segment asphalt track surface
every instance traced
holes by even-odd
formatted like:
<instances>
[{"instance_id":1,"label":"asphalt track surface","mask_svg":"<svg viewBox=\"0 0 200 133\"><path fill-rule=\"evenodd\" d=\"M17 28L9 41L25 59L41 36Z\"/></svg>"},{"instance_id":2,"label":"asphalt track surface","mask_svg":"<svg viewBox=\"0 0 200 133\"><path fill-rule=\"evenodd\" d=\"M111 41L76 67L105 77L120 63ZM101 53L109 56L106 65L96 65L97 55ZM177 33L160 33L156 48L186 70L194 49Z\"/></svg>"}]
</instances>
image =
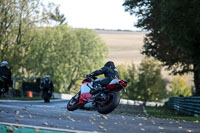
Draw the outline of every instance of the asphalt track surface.
<instances>
[{"instance_id":1,"label":"asphalt track surface","mask_svg":"<svg viewBox=\"0 0 200 133\"><path fill-rule=\"evenodd\" d=\"M66 109L67 100L53 100L49 103L45 103L42 101L11 101L3 100L5 101L0 100L0 122L20 124L32 126L38 126L48 128L65 129L69 129L70 131L79 132L81 131L86 132L91 132L95 133L99 132L118 133L200 133L200 122L189 122L183 121L167 120L155 118L150 117L150 118L146 117L143 113L142 107L138 106L133 106L133 110L135 110L135 114L131 115L121 114L115 113L115 112L108 115L102 115L95 111L82 110L78 110L71 112Z\"/></svg>"}]
</instances>

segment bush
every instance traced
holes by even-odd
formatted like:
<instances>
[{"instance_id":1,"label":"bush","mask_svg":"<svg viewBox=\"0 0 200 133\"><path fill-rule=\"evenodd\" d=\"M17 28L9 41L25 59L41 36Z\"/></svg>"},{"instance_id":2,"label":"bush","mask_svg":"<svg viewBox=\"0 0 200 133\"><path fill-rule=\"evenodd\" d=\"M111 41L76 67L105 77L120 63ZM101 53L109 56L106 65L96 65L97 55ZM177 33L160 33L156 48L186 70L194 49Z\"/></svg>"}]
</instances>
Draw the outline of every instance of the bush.
<instances>
[{"instance_id":1,"label":"bush","mask_svg":"<svg viewBox=\"0 0 200 133\"><path fill-rule=\"evenodd\" d=\"M127 67L123 66L119 66L119 75L122 76L121 79L130 79L130 82L127 87L127 92L122 92L121 94L123 98L131 99L135 100L152 101L159 101L167 97L166 85L165 81L162 79L161 70L162 68L160 64L155 60L149 58L145 58L141 63L139 66L138 70L136 69L134 64L131 65Z\"/></svg>"},{"instance_id":2,"label":"bush","mask_svg":"<svg viewBox=\"0 0 200 133\"><path fill-rule=\"evenodd\" d=\"M184 77L185 76L174 76L174 77L169 86L172 90L171 89L170 96L181 96L179 95L186 96L191 96L192 94L192 87L187 85L187 83Z\"/></svg>"}]
</instances>

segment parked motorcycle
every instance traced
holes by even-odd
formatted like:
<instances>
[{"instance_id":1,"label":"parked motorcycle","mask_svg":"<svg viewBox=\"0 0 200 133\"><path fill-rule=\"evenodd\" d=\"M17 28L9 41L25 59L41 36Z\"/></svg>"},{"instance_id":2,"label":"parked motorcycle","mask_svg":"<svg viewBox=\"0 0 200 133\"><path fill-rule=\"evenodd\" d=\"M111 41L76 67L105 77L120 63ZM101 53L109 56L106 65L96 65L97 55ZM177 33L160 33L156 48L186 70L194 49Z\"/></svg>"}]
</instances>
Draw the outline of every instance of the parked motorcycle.
<instances>
[{"instance_id":1,"label":"parked motorcycle","mask_svg":"<svg viewBox=\"0 0 200 133\"><path fill-rule=\"evenodd\" d=\"M125 92L125 87L128 85L126 84L130 81L125 81L118 79L113 79L106 87L102 87L101 91L94 93L92 93L96 91L93 91L93 85L94 81L101 80L94 77L86 79L85 78L82 82L82 86L80 87L80 91L74 96L70 99L67 105L67 109L70 111L73 111L77 109L97 109L98 112L102 114L107 114L113 111L118 105L120 101L120 96L119 92L120 90L124 90Z\"/></svg>"}]
</instances>

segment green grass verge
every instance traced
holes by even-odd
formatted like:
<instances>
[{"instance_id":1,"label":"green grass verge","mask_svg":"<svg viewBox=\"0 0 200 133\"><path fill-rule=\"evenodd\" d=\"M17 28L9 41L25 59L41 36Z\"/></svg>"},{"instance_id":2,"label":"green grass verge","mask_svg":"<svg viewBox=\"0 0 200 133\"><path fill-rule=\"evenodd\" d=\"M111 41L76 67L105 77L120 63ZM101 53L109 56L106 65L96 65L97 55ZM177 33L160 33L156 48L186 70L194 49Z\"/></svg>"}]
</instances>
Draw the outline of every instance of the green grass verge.
<instances>
[{"instance_id":1,"label":"green grass verge","mask_svg":"<svg viewBox=\"0 0 200 133\"><path fill-rule=\"evenodd\" d=\"M148 114L151 116L159 118L170 119L178 120L191 121L199 122L200 121L200 117L196 117L190 116L186 114L181 113L171 109L164 107L154 107L146 106L145 109L146 109Z\"/></svg>"},{"instance_id":2,"label":"green grass verge","mask_svg":"<svg viewBox=\"0 0 200 133\"><path fill-rule=\"evenodd\" d=\"M31 97L33 98L27 97L0 97L0 100L20 100L27 101L31 100L29 101L34 100L44 100L40 97ZM55 98L50 98L53 99L57 99Z\"/></svg>"}]
</instances>

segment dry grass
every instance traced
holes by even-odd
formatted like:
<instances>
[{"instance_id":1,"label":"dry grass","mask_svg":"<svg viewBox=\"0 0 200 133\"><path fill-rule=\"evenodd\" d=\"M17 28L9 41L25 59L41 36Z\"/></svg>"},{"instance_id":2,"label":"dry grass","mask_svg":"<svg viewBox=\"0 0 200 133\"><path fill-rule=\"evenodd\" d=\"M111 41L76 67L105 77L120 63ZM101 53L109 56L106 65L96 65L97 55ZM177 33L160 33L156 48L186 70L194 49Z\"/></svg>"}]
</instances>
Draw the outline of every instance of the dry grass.
<instances>
[{"instance_id":1,"label":"dry grass","mask_svg":"<svg viewBox=\"0 0 200 133\"><path fill-rule=\"evenodd\" d=\"M144 57L145 56L140 53L142 48L143 43L143 39L145 34L144 32L131 32L113 31L96 31L99 35L105 42L107 45L109 49L109 56L107 60L112 60L117 64L128 64L132 63L139 64Z\"/></svg>"},{"instance_id":2,"label":"dry grass","mask_svg":"<svg viewBox=\"0 0 200 133\"><path fill-rule=\"evenodd\" d=\"M143 44L144 35L145 37L145 32L132 32L116 31L112 31L96 30L96 33L104 40L107 45L109 49L109 56L107 60L111 60L114 61L117 65L122 64L128 64L126 65L133 63L136 65L138 65L145 56L141 54L142 47L144 43ZM162 72L163 78L169 81L172 80L172 76L170 74L169 76L169 71L163 70ZM191 74L189 75L185 75L185 77L187 81L190 85L193 85L193 79Z\"/></svg>"}]
</instances>

